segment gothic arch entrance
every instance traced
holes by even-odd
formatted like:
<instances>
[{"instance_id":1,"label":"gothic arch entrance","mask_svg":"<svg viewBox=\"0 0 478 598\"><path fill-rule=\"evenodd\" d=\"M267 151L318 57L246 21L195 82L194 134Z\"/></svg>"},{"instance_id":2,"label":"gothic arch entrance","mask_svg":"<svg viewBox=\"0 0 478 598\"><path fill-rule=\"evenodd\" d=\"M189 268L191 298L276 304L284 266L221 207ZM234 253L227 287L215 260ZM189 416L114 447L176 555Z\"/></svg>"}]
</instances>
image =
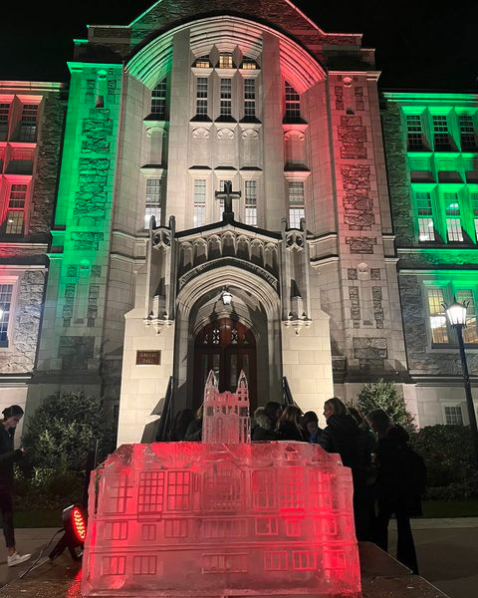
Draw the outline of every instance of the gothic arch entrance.
<instances>
[{"instance_id":1,"label":"gothic arch entrance","mask_svg":"<svg viewBox=\"0 0 478 598\"><path fill-rule=\"evenodd\" d=\"M221 318L206 325L197 333L194 348L194 408L199 407L203 400L204 387L210 370L213 370L219 383L219 392L228 391L235 392L239 375L242 369L248 379L251 413L255 410L257 403L257 380L256 375L257 367L256 340L250 329L245 325L230 318Z\"/></svg>"}]
</instances>

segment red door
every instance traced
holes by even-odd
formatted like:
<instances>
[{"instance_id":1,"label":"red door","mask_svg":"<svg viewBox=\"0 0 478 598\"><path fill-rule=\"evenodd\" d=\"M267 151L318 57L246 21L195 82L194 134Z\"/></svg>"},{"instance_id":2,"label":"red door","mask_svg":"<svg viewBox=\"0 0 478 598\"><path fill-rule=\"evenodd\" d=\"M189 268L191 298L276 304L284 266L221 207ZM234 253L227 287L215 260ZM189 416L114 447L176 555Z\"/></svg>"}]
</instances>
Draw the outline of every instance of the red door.
<instances>
[{"instance_id":1,"label":"red door","mask_svg":"<svg viewBox=\"0 0 478 598\"><path fill-rule=\"evenodd\" d=\"M210 370L213 370L219 382L219 388L220 392L228 391L235 392L239 375L242 369L244 371L248 381L251 412L256 408L256 346L255 339L249 328L239 322L234 321L228 318L224 318L206 325L198 334L195 341L194 408L199 407L203 400L204 387Z\"/></svg>"}]
</instances>

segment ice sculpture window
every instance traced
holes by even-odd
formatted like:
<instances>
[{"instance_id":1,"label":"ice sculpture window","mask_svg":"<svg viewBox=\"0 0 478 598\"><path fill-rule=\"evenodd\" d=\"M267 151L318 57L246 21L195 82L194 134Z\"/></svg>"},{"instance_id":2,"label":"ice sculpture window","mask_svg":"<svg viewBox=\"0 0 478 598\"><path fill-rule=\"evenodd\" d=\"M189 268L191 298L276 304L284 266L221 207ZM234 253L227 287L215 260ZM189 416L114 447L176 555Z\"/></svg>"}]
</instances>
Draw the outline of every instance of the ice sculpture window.
<instances>
[{"instance_id":1,"label":"ice sculpture window","mask_svg":"<svg viewBox=\"0 0 478 598\"><path fill-rule=\"evenodd\" d=\"M302 532L301 523L302 522L298 519L292 519L286 521L286 535L289 537L300 537Z\"/></svg>"},{"instance_id":2,"label":"ice sculpture window","mask_svg":"<svg viewBox=\"0 0 478 598\"><path fill-rule=\"evenodd\" d=\"M277 492L277 477L275 471L265 470L262 471L258 470L253 472L252 476L253 488L253 495L254 507L259 510L269 510L277 508L276 500Z\"/></svg>"},{"instance_id":3,"label":"ice sculpture window","mask_svg":"<svg viewBox=\"0 0 478 598\"><path fill-rule=\"evenodd\" d=\"M247 519L208 519L203 522L203 527L202 532L205 538L213 539L226 538L236 538L247 537Z\"/></svg>"},{"instance_id":4,"label":"ice sculpture window","mask_svg":"<svg viewBox=\"0 0 478 598\"><path fill-rule=\"evenodd\" d=\"M164 495L164 488L165 476L164 472L143 472L140 477L138 500L138 510L140 513L153 512L161 512L163 509Z\"/></svg>"},{"instance_id":5,"label":"ice sculpture window","mask_svg":"<svg viewBox=\"0 0 478 598\"><path fill-rule=\"evenodd\" d=\"M205 496L206 494L205 506L207 510L220 511L233 511L242 508L243 505L241 487L242 477L237 477L230 464L218 465L217 471L205 476Z\"/></svg>"},{"instance_id":6,"label":"ice sculpture window","mask_svg":"<svg viewBox=\"0 0 478 598\"><path fill-rule=\"evenodd\" d=\"M127 502L131 495L132 490L130 484L128 484L128 476L119 476L112 480L111 485L106 490L105 499L106 497L105 506L105 510L110 513L124 513L126 510Z\"/></svg>"},{"instance_id":7,"label":"ice sculpture window","mask_svg":"<svg viewBox=\"0 0 478 598\"><path fill-rule=\"evenodd\" d=\"M142 555L140 556L135 556L133 563L133 573L136 575L155 575L157 571L157 557L152 555Z\"/></svg>"},{"instance_id":8,"label":"ice sculpture window","mask_svg":"<svg viewBox=\"0 0 478 598\"><path fill-rule=\"evenodd\" d=\"M278 523L278 519L274 517L257 517L255 521L256 535L262 535L267 536L278 535L279 531Z\"/></svg>"},{"instance_id":9,"label":"ice sculpture window","mask_svg":"<svg viewBox=\"0 0 478 598\"><path fill-rule=\"evenodd\" d=\"M317 556L316 552L312 551L292 551L293 569L296 571L313 570L317 570Z\"/></svg>"},{"instance_id":10,"label":"ice sculpture window","mask_svg":"<svg viewBox=\"0 0 478 598\"><path fill-rule=\"evenodd\" d=\"M287 552L285 551L271 551L264 553L264 567L265 571L288 571Z\"/></svg>"},{"instance_id":11,"label":"ice sculpture window","mask_svg":"<svg viewBox=\"0 0 478 598\"><path fill-rule=\"evenodd\" d=\"M190 472L168 472L167 499L167 509L171 511L185 511L190 509Z\"/></svg>"},{"instance_id":12,"label":"ice sculpture window","mask_svg":"<svg viewBox=\"0 0 478 598\"><path fill-rule=\"evenodd\" d=\"M105 524L104 531L104 540L126 540L128 537L128 522L111 522Z\"/></svg>"},{"instance_id":13,"label":"ice sculpture window","mask_svg":"<svg viewBox=\"0 0 478 598\"><path fill-rule=\"evenodd\" d=\"M203 573L243 573L247 572L247 554L230 554L226 555L216 554L214 555L203 555L202 568Z\"/></svg>"},{"instance_id":14,"label":"ice sculpture window","mask_svg":"<svg viewBox=\"0 0 478 598\"><path fill-rule=\"evenodd\" d=\"M120 556L115 556L113 557L103 557L102 562L102 575L124 575L126 568L126 557Z\"/></svg>"},{"instance_id":15,"label":"ice sculpture window","mask_svg":"<svg viewBox=\"0 0 478 598\"><path fill-rule=\"evenodd\" d=\"M184 538L188 536L188 521L183 519L175 519L171 520L165 520L165 538Z\"/></svg>"},{"instance_id":16,"label":"ice sculpture window","mask_svg":"<svg viewBox=\"0 0 478 598\"><path fill-rule=\"evenodd\" d=\"M291 509L304 508L304 489L302 468L296 467L291 467L281 471L281 494L280 499L282 508L289 508Z\"/></svg>"},{"instance_id":17,"label":"ice sculpture window","mask_svg":"<svg viewBox=\"0 0 478 598\"><path fill-rule=\"evenodd\" d=\"M142 540L150 541L154 541L156 538L156 525L154 524L144 524L142 527Z\"/></svg>"}]
</instances>

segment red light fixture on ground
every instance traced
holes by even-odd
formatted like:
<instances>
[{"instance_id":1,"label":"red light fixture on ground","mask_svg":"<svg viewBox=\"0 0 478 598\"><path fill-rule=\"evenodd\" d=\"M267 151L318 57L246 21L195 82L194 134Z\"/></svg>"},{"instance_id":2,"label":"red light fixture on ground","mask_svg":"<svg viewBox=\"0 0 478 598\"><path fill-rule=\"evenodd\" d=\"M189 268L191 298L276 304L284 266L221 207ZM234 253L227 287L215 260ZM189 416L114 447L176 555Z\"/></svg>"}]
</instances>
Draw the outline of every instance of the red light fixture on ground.
<instances>
[{"instance_id":1,"label":"red light fixture on ground","mask_svg":"<svg viewBox=\"0 0 478 598\"><path fill-rule=\"evenodd\" d=\"M68 549L73 560L80 560L83 550L83 545L86 538L87 526L87 522L86 515L82 507L78 505L72 505L63 511L62 516L64 534L49 556L50 559L53 560L62 554L65 549ZM79 552L76 551L79 547Z\"/></svg>"}]
</instances>

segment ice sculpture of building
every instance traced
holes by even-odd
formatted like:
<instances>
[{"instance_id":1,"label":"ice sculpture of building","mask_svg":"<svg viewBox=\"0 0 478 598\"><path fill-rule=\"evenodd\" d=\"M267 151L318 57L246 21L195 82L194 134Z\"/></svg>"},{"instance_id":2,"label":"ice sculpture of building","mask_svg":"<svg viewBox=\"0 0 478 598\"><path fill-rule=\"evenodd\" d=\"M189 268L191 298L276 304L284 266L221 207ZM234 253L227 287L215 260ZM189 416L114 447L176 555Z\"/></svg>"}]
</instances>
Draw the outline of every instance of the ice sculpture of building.
<instances>
[{"instance_id":1,"label":"ice sculpture of building","mask_svg":"<svg viewBox=\"0 0 478 598\"><path fill-rule=\"evenodd\" d=\"M238 595L358 595L360 591L359 561L353 519L351 474L336 455L330 455L315 445L293 442L250 443L247 423L247 381L241 376L237 394L219 393L210 374L205 394L203 433L205 439L218 440L231 430L230 421L235 422L236 432L232 431L232 442L170 443L123 445L92 476L89 507L90 518L85 554L82 592L86 596L195 596L199 597Z\"/></svg>"}]
</instances>

